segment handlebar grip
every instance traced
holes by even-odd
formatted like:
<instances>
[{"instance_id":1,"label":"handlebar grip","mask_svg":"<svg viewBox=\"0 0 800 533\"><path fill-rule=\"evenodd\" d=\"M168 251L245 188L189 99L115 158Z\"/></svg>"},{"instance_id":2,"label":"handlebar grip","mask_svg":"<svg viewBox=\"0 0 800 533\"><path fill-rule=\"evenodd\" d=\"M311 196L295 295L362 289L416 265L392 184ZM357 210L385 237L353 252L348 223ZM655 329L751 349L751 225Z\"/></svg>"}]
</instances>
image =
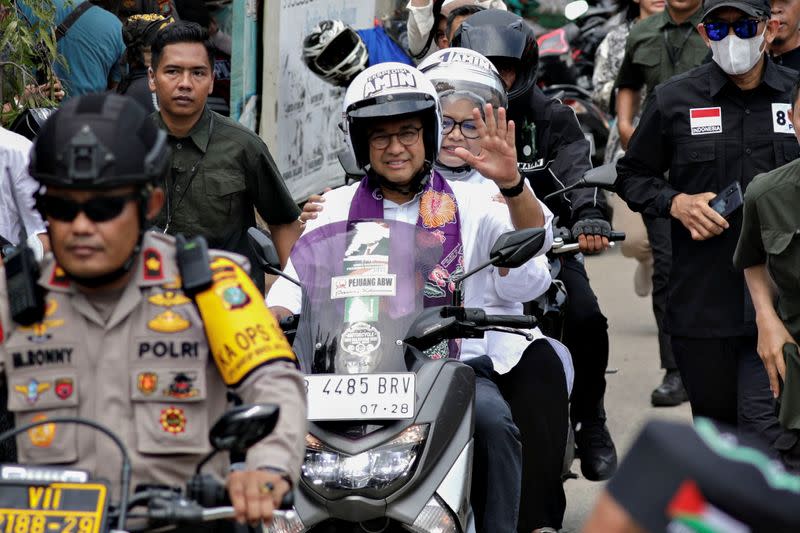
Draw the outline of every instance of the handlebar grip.
<instances>
[{"instance_id":1,"label":"handlebar grip","mask_svg":"<svg viewBox=\"0 0 800 533\"><path fill-rule=\"evenodd\" d=\"M495 326L522 329L530 329L535 328L538 324L535 317L528 315L487 315L485 323L489 326Z\"/></svg>"},{"instance_id":2,"label":"handlebar grip","mask_svg":"<svg viewBox=\"0 0 800 533\"><path fill-rule=\"evenodd\" d=\"M609 241L623 241L627 238L625 232L616 231L612 231L609 237Z\"/></svg>"}]
</instances>

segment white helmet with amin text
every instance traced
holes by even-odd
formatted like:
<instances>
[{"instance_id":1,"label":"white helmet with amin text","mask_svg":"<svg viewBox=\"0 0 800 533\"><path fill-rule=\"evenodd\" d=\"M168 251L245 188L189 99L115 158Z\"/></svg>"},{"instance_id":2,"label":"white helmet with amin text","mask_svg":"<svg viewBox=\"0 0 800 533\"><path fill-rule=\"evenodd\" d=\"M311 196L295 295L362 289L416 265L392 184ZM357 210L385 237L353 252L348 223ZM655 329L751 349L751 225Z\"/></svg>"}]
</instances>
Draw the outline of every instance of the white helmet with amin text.
<instances>
[{"instance_id":1,"label":"white helmet with amin text","mask_svg":"<svg viewBox=\"0 0 800 533\"><path fill-rule=\"evenodd\" d=\"M346 92L344 100L342 128L345 133L347 145L360 168L369 166L369 148L367 136L367 125L376 120L417 114L421 117L423 126L422 130L426 161L431 165L435 161L441 146L442 113L438 96L433 84L417 69L403 63L387 62L369 67L352 81Z\"/></svg>"}]
</instances>

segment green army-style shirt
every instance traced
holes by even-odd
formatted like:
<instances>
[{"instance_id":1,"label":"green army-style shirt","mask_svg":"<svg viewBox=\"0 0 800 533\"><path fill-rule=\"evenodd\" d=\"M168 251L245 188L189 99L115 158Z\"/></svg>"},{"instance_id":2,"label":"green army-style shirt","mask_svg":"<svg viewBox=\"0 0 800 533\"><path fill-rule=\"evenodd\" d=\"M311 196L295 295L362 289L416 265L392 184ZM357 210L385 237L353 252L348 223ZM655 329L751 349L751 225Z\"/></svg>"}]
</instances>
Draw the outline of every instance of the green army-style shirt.
<instances>
[{"instance_id":1,"label":"green army-style shirt","mask_svg":"<svg viewBox=\"0 0 800 533\"><path fill-rule=\"evenodd\" d=\"M172 150L172 157L170 171L163 186L167 194L167 201L155 224L171 234L181 233L188 237L201 235L206 238L210 247L236 252L251 257L245 231L255 224L254 207L268 225L281 225L295 222L300 213L284 182L268 149L260 137L232 120L206 108L201 118L184 139L168 135L168 142ZM169 133L159 112L152 115L157 124Z\"/></svg>"},{"instance_id":2,"label":"green army-style shirt","mask_svg":"<svg viewBox=\"0 0 800 533\"><path fill-rule=\"evenodd\" d=\"M767 173L756 176L746 190L742 229L734 257L734 265L740 269L765 264L778 292L777 312L789 331L795 339L800 340L800 211L797 207L800 203L800 158Z\"/></svg>"},{"instance_id":3,"label":"green army-style shirt","mask_svg":"<svg viewBox=\"0 0 800 533\"><path fill-rule=\"evenodd\" d=\"M734 266L741 269L764 264L777 289L778 297L776 307L778 315L793 338L800 342L800 211L797 207L800 202L800 158L792 162L755 178L746 189L742 229L734 257ZM786 385L781 397L781 410L778 418L786 428L800 430L800 365L795 361L787 361Z\"/></svg>"},{"instance_id":4,"label":"green army-style shirt","mask_svg":"<svg viewBox=\"0 0 800 533\"><path fill-rule=\"evenodd\" d=\"M682 73L702 64L709 50L696 28L702 20L702 9L699 8L690 18L680 24L676 24L666 9L643 20L632 26L626 45L625 55L616 80L616 87L637 90L646 88L649 94L657 85L666 81L675 75Z\"/></svg>"}]
</instances>

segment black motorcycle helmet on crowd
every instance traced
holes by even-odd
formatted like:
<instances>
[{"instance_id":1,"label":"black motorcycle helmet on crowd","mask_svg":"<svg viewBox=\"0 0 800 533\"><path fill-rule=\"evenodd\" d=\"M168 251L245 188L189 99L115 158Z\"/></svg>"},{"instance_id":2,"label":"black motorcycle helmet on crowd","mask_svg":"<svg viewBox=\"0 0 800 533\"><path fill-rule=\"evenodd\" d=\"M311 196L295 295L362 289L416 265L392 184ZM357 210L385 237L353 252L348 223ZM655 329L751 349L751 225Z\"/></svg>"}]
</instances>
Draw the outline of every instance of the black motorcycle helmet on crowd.
<instances>
[{"instance_id":1,"label":"black motorcycle helmet on crowd","mask_svg":"<svg viewBox=\"0 0 800 533\"><path fill-rule=\"evenodd\" d=\"M357 32L340 20L325 20L316 25L303 41L303 60L310 70L323 80L336 86L347 87L358 74L367 68L368 62L368 52L365 44Z\"/></svg>"},{"instance_id":2,"label":"black motorcycle helmet on crowd","mask_svg":"<svg viewBox=\"0 0 800 533\"><path fill-rule=\"evenodd\" d=\"M473 14L462 23L452 39L451 46L466 48L480 53L494 62L498 60L514 62L516 69L516 78L514 84L508 90L508 99L512 100L528 92L535 85L538 62L538 45L533 30L522 17L507 11L492 9Z\"/></svg>"},{"instance_id":3,"label":"black motorcycle helmet on crowd","mask_svg":"<svg viewBox=\"0 0 800 533\"><path fill-rule=\"evenodd\" d=\"M109 93L87 95L70 99L46 121L33 145L28 172L42 185L73 189L106 189L130 185L142 186L153 183L165 174L170 158L166 135L148 116L147 112L131 97Z\"/></svg>"}]
</instances>

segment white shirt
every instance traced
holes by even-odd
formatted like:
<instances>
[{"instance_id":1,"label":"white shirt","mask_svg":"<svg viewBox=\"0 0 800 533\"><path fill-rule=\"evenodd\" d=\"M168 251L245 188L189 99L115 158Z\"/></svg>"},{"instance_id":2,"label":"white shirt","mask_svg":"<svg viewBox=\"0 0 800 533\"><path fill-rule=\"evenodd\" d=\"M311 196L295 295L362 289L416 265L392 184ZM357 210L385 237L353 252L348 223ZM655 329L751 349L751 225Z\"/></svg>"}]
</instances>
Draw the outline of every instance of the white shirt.
<instances>
[{"instance_id":1,"label":"white shirt","mask_svg":"<svg viewBox=\"0 0 800 533\"><path fill-rule=\"evenodd\" d=\"M504 374L511 370L520 360L524 351L532 342L519 335L491 331L486 333L487 351L491 358L496 372ZM485 312L488 314L523 315L523 302L529 299L522 299L517 294L511 297L503 296L489 287L485 295ZM474 170L453 172L442 169L437 169L451 184L462 183L471 183L482 187L487 198L492 202L500 193L497 184ZM539 255L529 262L529 292L537 294L530 299L535 299L546 291L552 282L547 256ZM538 327L531 331L535 340L544 338L549 342L561 360L566 376L568 392L570 395L574 379L574 369L570 352L563 344L556 340L545 336Z\"/></svg>"},{"instance_id":2,"label":"white shirt","mask_svg":"<svg viewBox=\"0 0 800 533\"><path fill-rule=\"evenodd\" d=\"M21 224L23 224L29 236L45 232L46 228L42 219L35 207L34 194L40 186L28 173L28 164L32 142L22 136L0 127L0 194L0 236L14 244L18 243ZM12 190L16 197L19 207L15 204Z\"/></svg>"},{"instance_id":3,"label":"white shirt","mask_svg":"<svg viewBox=\"0 0 800 533\"><path fill-rule=\"evenodd\" d=\"M485 187L467 183L451 182L451 187L455 196L459 214L465 271L469 271L489 259L489 250L501 234L514 229L506 205L487 200ZM506 299L518 298L526 302L542 293L532 281L540 276L540 271L533 260L518 269L511 269L506 276L500 276L497 269L487 268L464 280L464 307L486 308L485 296L490 293L500 295ZM355 183L326 193L324 207L316 219L308 221L305 232L327 224L348 220L351 203L359 184ZM279 277L266 297L268 306L282 306L294 313L301 313L301 291L297 286ZM419 214L419 194L414 199L401 205L384 199L384 218L416 225ZM487 354L486 338L465 340L462 344L461 359L465 360ZM546 236L544 245L538 254L542 254L549 250L553 243L552 224L553 214L540 202L545 215ZM290 258L284 271L290 276L296 278L297 274Z\"/></svg>"}]
</instances>

